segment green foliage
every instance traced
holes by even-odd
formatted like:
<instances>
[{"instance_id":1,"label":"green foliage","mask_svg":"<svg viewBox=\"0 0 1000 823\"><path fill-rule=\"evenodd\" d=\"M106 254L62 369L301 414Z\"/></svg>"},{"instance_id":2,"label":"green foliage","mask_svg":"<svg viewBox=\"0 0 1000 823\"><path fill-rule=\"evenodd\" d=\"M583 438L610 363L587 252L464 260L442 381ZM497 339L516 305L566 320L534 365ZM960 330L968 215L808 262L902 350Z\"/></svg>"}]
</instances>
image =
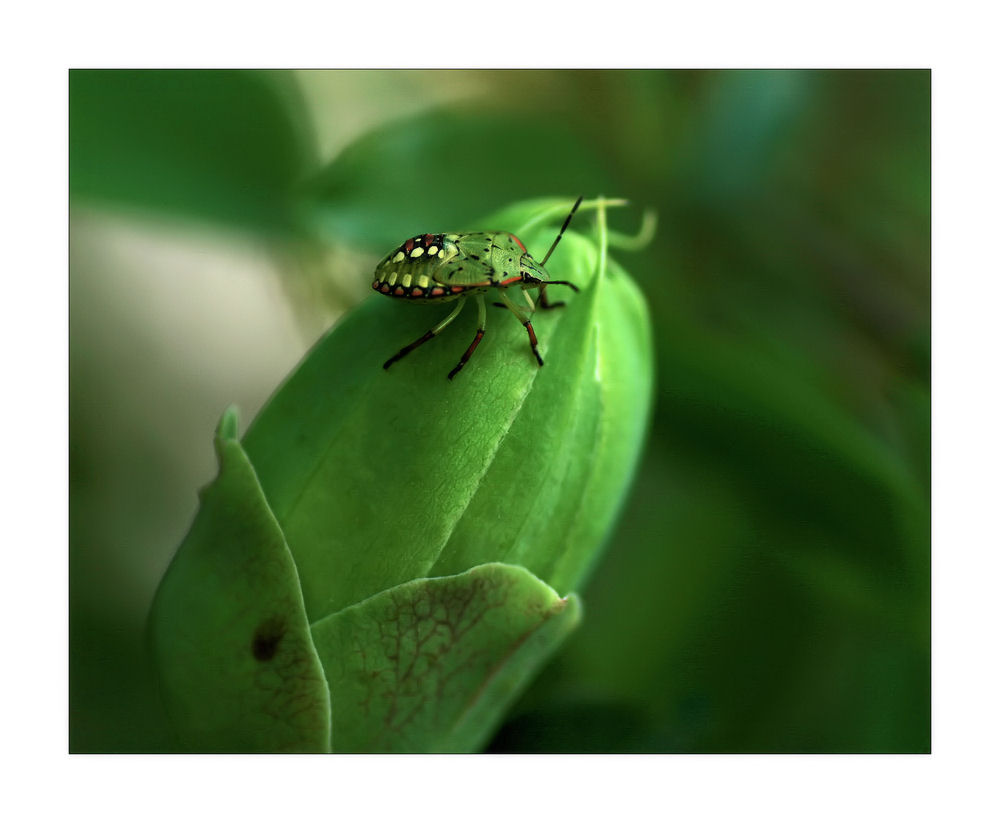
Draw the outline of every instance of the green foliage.
<instances>
[{"instance_id":1,"label":"green foliage","mask_svg":"<svg viewBox=\"0 0 1000 823\"><path fill-rule=\"evenodd\" d=\"M126 205L181 216L207 219L251 231L280 234L292 231L292 195L294 187L315 162L314 148L290 79L278 73L242 71L137 70L133 71L73 70L70 74L70 191L75 199Z\"/></svg>"},{"instance_id":2,"label":"green foliage","mask_svg":"<svg viewBox=\"0 0 1000 823\"><path fill-rule=\"evenodd\" d=\"M668 196L660 194L660 233L632 270L647 293L656 325L657 403L650 446L616 541L587 588L587 621L524 700L493 745L495 751L924 752L930 748L929 433L929 262L927 74L914 72L724 72L679 75L661 109L642 109L648 134L666 128L679 145L673 161L655 180L673 182ZM657 143L643 137L627 160L641 166L657 152ZM617 717L618 724L586 726L588 718ZM636 86L658 86L656 74L641 74ZM728 150L725 172L715 162ZM636 665L637 648L650 652Z\"/></svg>"}]
</instances>

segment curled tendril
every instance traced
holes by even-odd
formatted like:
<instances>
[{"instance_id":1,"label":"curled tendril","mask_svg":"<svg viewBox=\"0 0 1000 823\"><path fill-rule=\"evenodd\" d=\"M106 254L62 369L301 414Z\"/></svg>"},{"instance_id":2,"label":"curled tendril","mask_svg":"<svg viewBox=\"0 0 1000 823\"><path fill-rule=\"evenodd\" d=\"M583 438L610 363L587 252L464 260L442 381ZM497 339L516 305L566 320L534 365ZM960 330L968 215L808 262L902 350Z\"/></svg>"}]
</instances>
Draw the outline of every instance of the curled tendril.
<instances>
[{"instance_id":1,"label":"curled tendril","mask_svg":"<svg viewBox=\"0 0 1000 823\"><path fill-rule=\"evenodd\" d=\"M642 222L638 231L635 235L629 235L609 229L607 235L607 241L609 246L629 251L636 251L645 248L652 240L655 235L657 224L657 215L654 209L646 209L643 214Z\"/></svg>"}]
</instances>

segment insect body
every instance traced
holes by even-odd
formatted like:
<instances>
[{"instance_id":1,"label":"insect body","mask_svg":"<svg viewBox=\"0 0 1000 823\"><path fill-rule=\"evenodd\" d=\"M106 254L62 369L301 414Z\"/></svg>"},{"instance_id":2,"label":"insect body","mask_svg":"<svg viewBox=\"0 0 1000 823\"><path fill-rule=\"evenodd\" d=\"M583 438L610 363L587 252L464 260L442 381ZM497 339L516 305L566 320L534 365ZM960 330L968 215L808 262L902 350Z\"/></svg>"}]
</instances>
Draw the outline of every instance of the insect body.
<instances>
[{"instance_id":1,"label":"insect body","mask_svg":"<svg viewBox=\"0 0 1000 823\"><path fill-rule=\"evenodd\" d=\"M486 311L484 296L491 287L497 289L502 303L496 304L507 307L526 328L530 344L539 366L543 365L530 319L535 306L527 290L539 288L541 308L553 308L561 304L547 302L545 288L549 285L566 285L578 291L577 287L567 281L550 280L544 266L561 238L581 201L580 196L566 218L557 237L540 264L535 260L516 236L506 232L487 232L460 234L428 234L410 238L391 252L377 265L372 288L385 295L413 302L434 303L456 301L456 306L445 318L416 341L404 347L384 363L385 369L438 334L457 317L469 296L475 298L479 312L477 332L472 342L448 376L451 380L469 360L485 333ZM520 286L529 306L519 306L508 297L507 289Z\"/></svg>"}]
</instances>

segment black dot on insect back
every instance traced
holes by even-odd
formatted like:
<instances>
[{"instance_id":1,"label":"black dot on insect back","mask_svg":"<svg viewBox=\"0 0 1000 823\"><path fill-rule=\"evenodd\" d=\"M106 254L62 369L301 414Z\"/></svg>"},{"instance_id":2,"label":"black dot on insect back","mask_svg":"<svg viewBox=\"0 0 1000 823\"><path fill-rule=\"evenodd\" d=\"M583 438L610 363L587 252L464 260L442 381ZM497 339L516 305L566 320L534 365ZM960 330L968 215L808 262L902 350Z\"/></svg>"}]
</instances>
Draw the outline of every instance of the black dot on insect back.
<instances>
[{"instance_id":1,"label":"black dot on insect back","mask_svg":"<svg viewBox=\"0 0 1000 823\"><path fill-rule=\"evenodd\" d=\"M273 659L277 652L279 644L285 633L284 623L280 619L270 618L261 623L255 631L251 645L252 654L256 660L263 662Z\"/></svg>"}]
</instances>

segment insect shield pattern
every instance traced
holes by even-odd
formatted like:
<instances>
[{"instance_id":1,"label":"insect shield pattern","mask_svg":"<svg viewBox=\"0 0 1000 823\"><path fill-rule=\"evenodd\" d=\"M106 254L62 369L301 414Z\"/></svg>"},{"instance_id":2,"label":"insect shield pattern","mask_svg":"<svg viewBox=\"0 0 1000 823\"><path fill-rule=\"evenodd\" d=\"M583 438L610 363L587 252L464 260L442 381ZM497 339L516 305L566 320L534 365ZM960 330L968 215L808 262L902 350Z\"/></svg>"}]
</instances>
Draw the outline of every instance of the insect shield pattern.
<instances>
[{"instance_id":1,"label":"insect shield pattern","mask_svg":"<svg viewBox=\"0 0 1000 823\"><path fill-rule=\"evenodd\" d=\"M526 329L531 347L539 366L543 365L530 317L536 306L527 290L539 288L541 308L555 308L562 303L548 303L545 290L548 285L565 285L578 291L574 283L549 279L545 264L558 244L582 200L582 195L572 207L555 239L541 262L536 261L516 236L507 232L484 232L460 234L427 234L411 237L387 255L376 267L372 288L383 295L419 302L438 302L457 301L454 309L420 338L404 347L383 364L385 369L438 334L457 317L469 297L475 297L478 310L478 323L476 335L456 366L447 374L450 380L460 371L471 357L485 333L486 319L485 294L491 289L496 289L502 305L511 311ZM527 305L518 305L508 296L507 289L520 286Z\"/></svg>"},{"instance_id":2,"label":"insect shield pattern","mask_svg":"<svg viewBox=\"0 0 1000 823\"><path fill-rule=\"evenodd\" d=\"M439 273L443 266L461 253L456 242L463 236L456 234L427 234L411 238L383 259L376 268L372 289L389 296L428 301L452 300L464 290L462 286L453 288L438 281L432 274Z\"/></svg>"}]
</instances>

